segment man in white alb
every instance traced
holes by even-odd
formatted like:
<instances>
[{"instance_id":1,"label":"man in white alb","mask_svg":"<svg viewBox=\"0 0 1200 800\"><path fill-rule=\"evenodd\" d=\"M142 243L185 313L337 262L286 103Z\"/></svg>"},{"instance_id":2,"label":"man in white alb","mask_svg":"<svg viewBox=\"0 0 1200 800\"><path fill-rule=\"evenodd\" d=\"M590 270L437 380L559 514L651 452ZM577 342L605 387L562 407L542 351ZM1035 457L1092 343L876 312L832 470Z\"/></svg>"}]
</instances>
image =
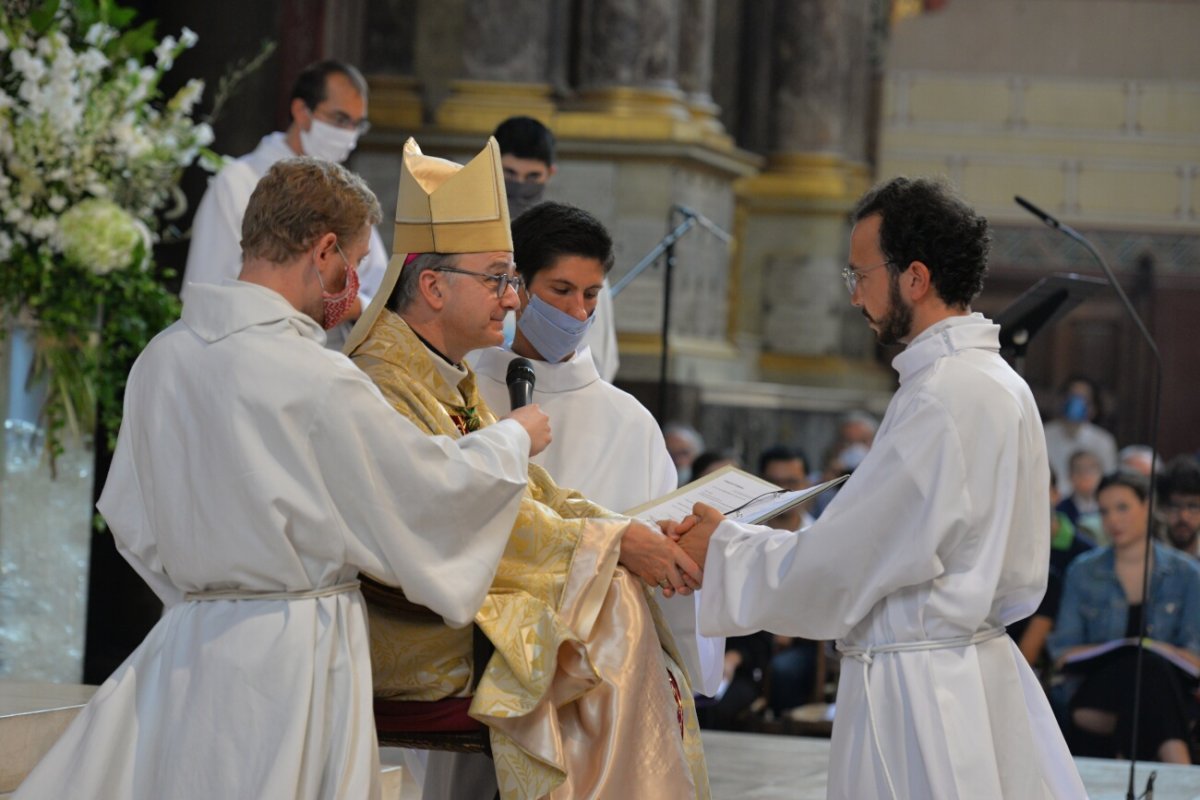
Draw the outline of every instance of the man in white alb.
<instances>
[{"instance_id":1,"label":"man in white alb","mask_svg":"<svg viewBox=\"0 0 1200 800\"><path fill-rule=\"evenodd\" d=\"M458 441L425 435L391 409L371 382L345 356L325 349L322 328L344 314L354 296L355 267L367 254L370 227L381 219L378 201L362 181L332 162L307 158L282 161L271 168L250 197L243 227L245 262L238 281L194 287L177 322L154 339L134 364L126 390L124 422L100 503L121 552L164 602L166 613L131 656L107 681L16 793L21 800L106 797L127 800L265 798L361 800L379 798L379 765L373 716L366 612L356 578L361 569L403 588L404 593L459 627L468 624L483 602L526 489L529 454L549 442L548 424L535 406Z\"/></svg>"},{"instance_id":2,"label":"man in white alb","mask_svg":"<svg viewBox=\"0 0 1200 800\"><path fill-rule=\"evenodd\" d=\"M560 485L570 486L604 508L627 511L676 490L678 477L656 420L638 400L602 378L585 342L595 320L604 280L614 261L612 239L598 219L580 208L547 201L530 208L512 222L513 255L524 284L513 348L494 347L474 352L479 393L489 407L501 414L511 408L505 379L509 362L518 355L530 359L535 373L534 400L550 418L556 440L535 459ZM724 639L699 636L696 627L697 596L658 598L696 692L711 696L721 681Z\"/></svg>"},{"instance_id":3,"label":"man in white alb","mask_svg":"<svg viewBox=\"0 0 1200 800\"><path fill-rule=\"evenodd\" d=\"M697 505L698 520L680 542L704 567L701 631L733 635L760 629L813 639L836 639L844 657L832 741L828 796L840 800L868 798L1085 798L1085 791L1039 683L1003 626L1032 614L1045 591L1049 556L1047 455L1043 431L1031 391L999 355L998 325L969 310L985 276L988 244L987 223L937 182L897 178L870 191L855 208L846 280L852 299L882 342L908 345L892 362L901 379L871 450L820 518L802 533L731 523L710 507Z\"/></svg>"},{"instance_id":4,"label":"man in white alb","mask_svg":"<svg viewBox=\"0 0 1200 800\"><path fill-rule=\"evenodd\" d=\"M292 89L290 108L292 121L287 130L266 135L254 151L226 164L212 179L196 210L181 294L186 301L193 284L215 284L237 276L241 267L241 225L247 202L259 180L273 164L282 159L304 155L342 164L354 150L358 139L367 129L367 83L359 71L349 64L328 59L308 66L298 77ZM387 253L377 231L372 226L369 252L361 268L359 297L347 312L346 321L351 324L374 295L387 267ZM329 330L326 346L339 350L349 329L348 323Z\"/></svg>"}]
</instances>

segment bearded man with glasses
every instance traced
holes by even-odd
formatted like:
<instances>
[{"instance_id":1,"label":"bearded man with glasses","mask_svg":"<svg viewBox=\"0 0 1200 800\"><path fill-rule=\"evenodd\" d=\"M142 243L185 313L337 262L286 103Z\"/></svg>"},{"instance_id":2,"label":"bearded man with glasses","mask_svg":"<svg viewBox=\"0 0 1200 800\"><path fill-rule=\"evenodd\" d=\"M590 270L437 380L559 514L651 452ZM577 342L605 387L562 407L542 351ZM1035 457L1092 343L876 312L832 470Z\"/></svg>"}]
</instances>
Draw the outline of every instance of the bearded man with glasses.
<instances>
[{"instance_id":1,"label":"bearded man with glasses","mask_svg":"<svg viewBox=\"0 0 1200 800\"><path fill-rule=\"evenodd\" d=\"M827 796L833 800L868 798L1085 798L1084 789L1040 684L1003 626L1032 615L1046 591L1049 560L1049 469L1043 428L1030 388L999 355L999 326L970 309L983 286L989 242L987 222L939 182L897 178L870 191L855 208L845 277L852 305L860 310L881 342L907 345L892 362L901 382L868 453L817 521L802 532L736 524L702 503L681 526L683 548L706 568L700 618L701 633L735 636L758 630L817 640L835 639L843 660L832 739Z\"/></svg>"}]
</instances>

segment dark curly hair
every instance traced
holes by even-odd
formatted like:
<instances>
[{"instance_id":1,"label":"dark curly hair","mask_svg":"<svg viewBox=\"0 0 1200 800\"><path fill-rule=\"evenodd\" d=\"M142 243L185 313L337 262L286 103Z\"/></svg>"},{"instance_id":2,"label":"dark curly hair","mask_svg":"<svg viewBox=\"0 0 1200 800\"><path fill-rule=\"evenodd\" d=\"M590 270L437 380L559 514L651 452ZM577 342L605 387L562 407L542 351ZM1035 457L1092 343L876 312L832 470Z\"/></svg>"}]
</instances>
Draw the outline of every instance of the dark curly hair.
<instances>
[{"instance_id":1,"label":"dark curly hair","mask_svg":"<svg viewBox=\"0 0 1200 800\"><path fill-rule=\"evenodd\" d=\"M987 221L959 199L947 184L936 180L899 177L874 187L859 201L852 214L855 223L875 214L881 215L880 247L894 276L902 272L915 260L928 266L934 288L943 302L954 308L966 309L982 289L990 242Z\"/></svg>"},{"instance_id":2,"label":"dark curly hair","mask_svg":"<svg viewBox=\"0 0 1200 800\"><path fill-rule=\"evenodd\" d=\"M600 262L606 275L611 270L614 260L612 239L601 222L591 214L575 206L547 201L532 207L512 222L512 232L514 255L517 270L528 286L539 271L552 267L563 256L574 256L595 259Z\"/></svg>"},{"instance_id":3,"label":"dark curly hair","mask_svg":"<svg viewBox=\"0 0 1200 800\"><path fill-rule=\"evenodd\" d=\"M1200 462L1188 455L1180 455L1173 459L1168 465L1159 485L1161 499L1168 500L1172 494L1185 495L1200 495Z\"/></svg>"}]
</instances>

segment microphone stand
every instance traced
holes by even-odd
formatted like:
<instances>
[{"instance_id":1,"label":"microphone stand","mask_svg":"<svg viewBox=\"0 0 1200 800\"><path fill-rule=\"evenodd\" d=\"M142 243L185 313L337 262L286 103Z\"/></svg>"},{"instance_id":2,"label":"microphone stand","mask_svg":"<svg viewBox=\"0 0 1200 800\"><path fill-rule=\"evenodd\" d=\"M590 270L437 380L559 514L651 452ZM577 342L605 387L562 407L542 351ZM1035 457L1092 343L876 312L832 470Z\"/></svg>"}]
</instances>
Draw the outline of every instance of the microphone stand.
<instances>
[{"instance_id":1,"label":"microphone stand","mask_svg":"<svg viewBox=\"0 0 1200 800\"><path fill-rule=\"evenodd\" d=\"M674 245L697 224L727 243L733 238L707 218L687 207L676 204L671 207L668 226L674 226L663 239L616 283L609 290L614 300L629 284L665 254L665 263L661 336L661 350L658 389L658 419L660 424L666 420L667 408L670 311L674 267L676 262ZM683 215L683 220L676 226L674 221L677 213Z\"/></svg>"},{"instance_id":2,"label":"microphone stand","mask_svg":"<svg viewBox=\"0 0 1200 800\"><path fill-rule=\"evenodd\" d=\"M1159 431L1163 366L1161 356L1154 340L1112 271L1098 251L1082 234L1051 216L1019 196L1015 196L1014 201L1051 228L1059 231L1082 245L1101 267L1109 282L1152 353L1155 364L1155 373L1150 447L1153 454L1148 498L1147 529L1143 583L1142 613L1135 662L1135 679L1130 750L1130 769L1126 799L1136 800L1134 787L1140 717L1142 670L1146 632L1151 596L1151 564L1154 524L1154 506L1156 494ZM1147 786L1147 794L1153 793L1153 772Z\"/></svg>"}]
</instances>

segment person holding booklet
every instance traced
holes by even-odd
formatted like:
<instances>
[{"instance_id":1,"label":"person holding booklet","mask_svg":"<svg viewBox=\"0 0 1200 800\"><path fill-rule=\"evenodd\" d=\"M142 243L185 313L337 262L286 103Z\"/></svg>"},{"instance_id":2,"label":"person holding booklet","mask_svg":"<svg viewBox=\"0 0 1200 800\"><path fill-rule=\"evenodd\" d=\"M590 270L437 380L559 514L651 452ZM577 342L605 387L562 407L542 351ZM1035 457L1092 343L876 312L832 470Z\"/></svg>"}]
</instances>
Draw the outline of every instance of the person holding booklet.
<instances>
[{"instance_id":1,"label":"person holding booklet","mask_svg":"<svg viewBox=\"0 0 1200 800\"><path fill-rule=\"evenodd\" d=\"M1049 470L1043 429L1031 391L999 355L999 326L969 308L982 287L988 248L987 222L936 181L897 178L870 191L855 208L845 280L852 305L861 310L882 343L908 345L892 362L901 379L872 447L822 515L804 532L782 531L739 523L703 503L672 532L704 568L700 632L731 636L759 629L817 640L836 639L843 657L830 755L828 797L832 800L871 798L1082 798L1087 796L1044 693L1004 626L1033 613L1045 591L1049 558Z\"/></svg>"},{"instance_id":2,"label":"person holding booklet","mask_svg":"<svg viewBox=\"0 0 1200 800\"><path fill-rule=\"evenodd\" d=\"M1143 615L1151 648L1144 652L1138 759L1190 764L1191 727L1198 715L1193 692L1200 669L1200 565L1190 558L1155 541L1152 546L1150 602L1143 604L1147 529L1148 478L1135 473L1121 472L1104 477L1098 491L1101 520L1111 544L1080 556L1068 569L1057 622L1047 646L1062 669L1082 675L1069 703L1070 722L1083 733L1113 738L1109 755L1129 756L1137 645Z\"/></svg>"}]
</instances>

